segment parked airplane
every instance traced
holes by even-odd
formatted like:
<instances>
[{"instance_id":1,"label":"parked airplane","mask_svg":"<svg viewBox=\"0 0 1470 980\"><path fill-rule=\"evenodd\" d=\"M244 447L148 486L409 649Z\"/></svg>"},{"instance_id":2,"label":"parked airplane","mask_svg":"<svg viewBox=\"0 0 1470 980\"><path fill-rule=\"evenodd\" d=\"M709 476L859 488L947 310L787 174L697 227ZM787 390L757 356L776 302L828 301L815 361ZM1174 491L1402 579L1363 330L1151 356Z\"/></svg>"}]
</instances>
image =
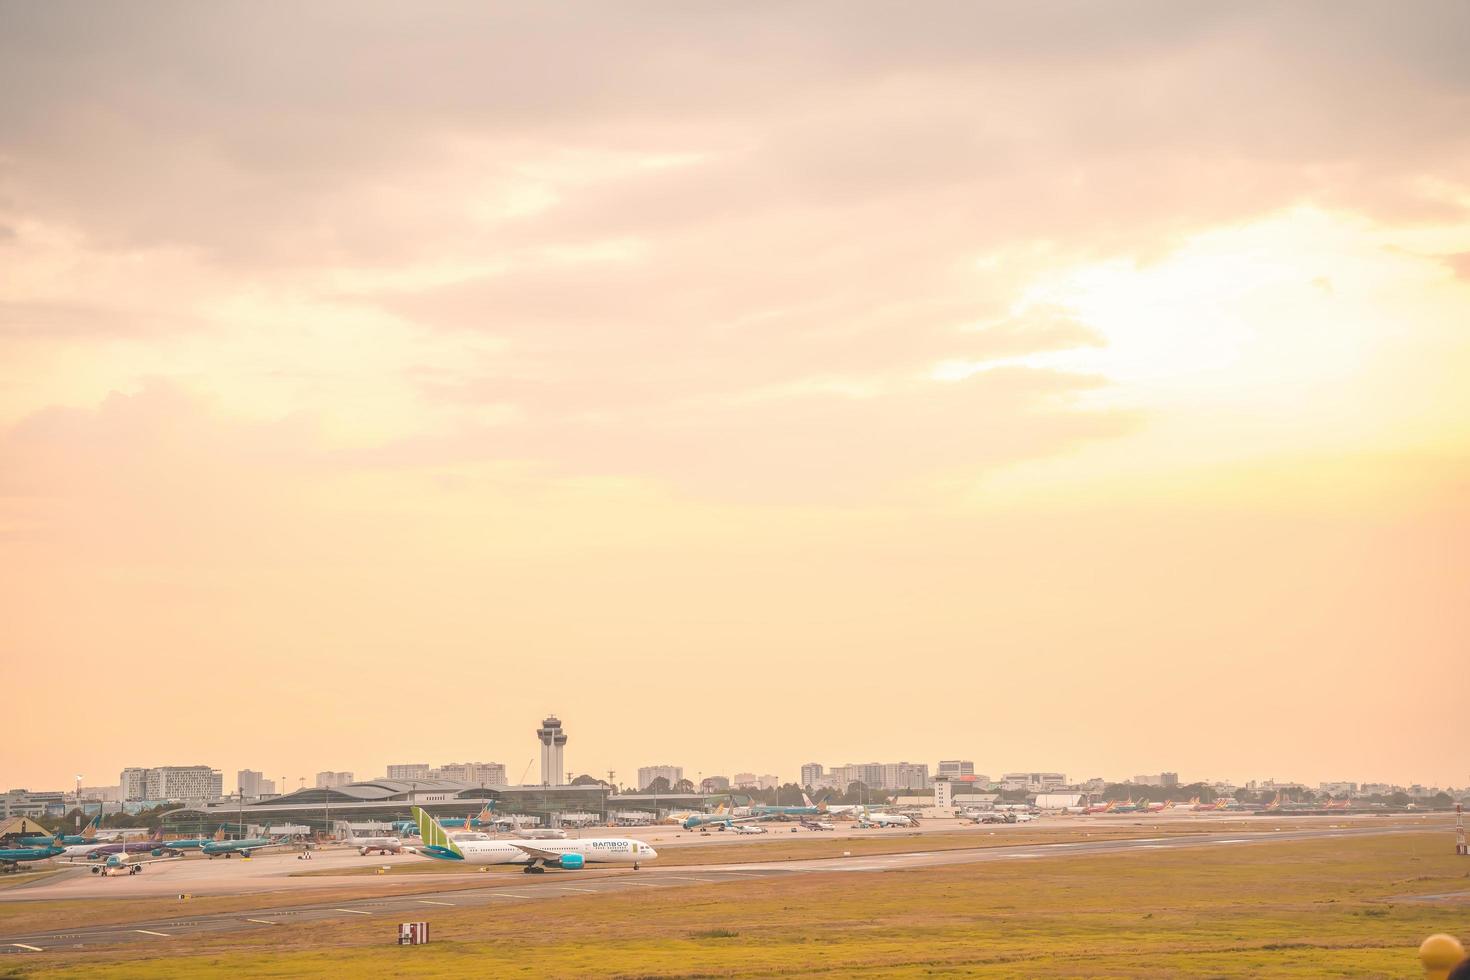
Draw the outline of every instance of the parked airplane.
<instances>
[{"instance_id":1,"label":"parked airplane","mask_svg":"<svg viewBox=\"0 0 1470 980\"><path fill-rule=\"evenodd\" d=\"M478 814L470 817L454 817L442 818L439 823L447 829L464 828L487 828L503 823L505 818L497 819L490 806L487 802ZM411 822L411 826L417 826Z\"/></svg>"},{"instance_id":2,"label":"parked airplane","mask_svg":"<svg viewBox=\"0 0 1470 980\"><path fill-rule=\"evenodd\" d=\"M858 822L858 827L876 827L881 829L888 828L917 826L917 821L913 818L903 814L872 812L864 807Z\"/></svg>"},{"instance_id":3,"label":"parked airplane","mask_svg":"<svg viewBox=\"0 0 1470 980\"><path fill-rule=\"evenodd\" d=\"M249 858L254 851L266 848L289 845L290 841L263 837L234 840L210 840L201 846L200 851L211 859L217 856L229 858L238 853L243 858Z\"/></svg>"},{"instance_id":4,"label":"parked airplane","mask_svg":"<svg viewBox=\"0 0 1470 980\"><path fill-rule=\"evenodd\" d=\"M752 804L749 808L751 815L770 816L804 816L815 815L823 811L811 801L807 794L802 792L803 805L772 805Z\"/></svg>"},{"instance_id":5,"label":"parked airplane","mask_svg":"<svg viewBox=\"0 0 1470 980\"><path fill-rule=\"evenodd\" d=\"M34 835L17 838L18 845L39 847L55 845L57 846L80 845L95 841L101 817L100 813L86 825L78 835Z\"/></svg>"},{"instance_id":6,"label":"parked airplane","mask_svg":"<svg viewBox=\"0 0 1470 980\"><path fill-rule=\"evenodd\" d=\"M706 828L726 829L735 827L742 824L769 819L765 816L754 815L737 817L731 812L725 803L721 803L713 813L702 813L692 814L682 822L681 826L687 830Z\"/></svg>"},{"instance_id":7,"label":"parked airplane","mask_svg":"<svg viewBox=\"0 0 1470 980\"><path fill-rule=\"evenodd\" d=\"M755 835L768 833L766 828L755 824L745 823L738 823L733 825L729 828L733 833L743 835Z\"/></svg>"},{"instance_id":8,"label":"parked airplane","mask_svg":"<svg viewBox=\"0 0 1470 980\"><path fill-rule=\"evenodd\" d=\"M119 842L99 844L90 847L85 854L88 859L96 860L112 855L151 854L155 857L163 856L167 847L160 832L156 832L152 838L130 842L125 839Z\"/></svg>"},{"instance_id":9,"label":"parked airplane","mask_svg":"<svg viewBox=\"0 0 1470 980\"><path fill-rule=\"evenodd\" d=\"M1114 811L1117 805L1117 801L1108 801L1103 804L1096 804L1086 807L1083 812L1087 814L1109 813Z\"/></svg>"},{"instance_id":10,"label":"parked airplane","mask_svg":"<svg viewBox=\"0 0 1470 980\"><path fill-rule=\"evenodd\" d=\"M225 840L224 830L222 826L217 830L216 834L211 837L183 838L164 841L164 848L173 851L201 850L206 844Z\"/></svg>"},{"instance_id":11,"label":"parked airplane","mask_svg":"<svg viewBox=\"0 0 1470 980\"><path fill-rule=\"evenodd\" d=\"M799 823L803 828L814 831L832 831L836 829L833 824L820 820L804 819Z\"/></svg>"},{"instance_id":12,"label":"parked airplane","mask_svg":"<svg viewBox=\"0 0 1470 980\"><path fill-rule=\"evenodd\" d=\"M385 855L402 853L404 849L401 839L395 836L372 836L361 838L350 835L341 842L358 848L361 855L366 855L375 852Z\"/></svg>"},{"instance_id":13,"label":"parked airplane","mask_svg":"<svg viewBox=\"0 0 1470 980\"><path fill-rule=\"evenodd\" d=\"M12 848L0 848L0 870L11 871L17 870L20 864L43 860L57 856L63 853L63 847L53 845Z\"/></svg>"},{"instance_id":14,"label":"parked airplane","mask_svg":"<svg viewBox=\"0 0 1470 980\"><path fill-rule=\"evenodd\" d=\"M419 854L441 860L457 860L472 864L523 864L525 873L542 873L547 866L576 871L588 863L612 863L631 864L636 871L642 861L655 859L658 853L646 843L626 838L589 838L531 843L523 840L455 841L432 816L417 806L413 810L423 844L416 849Z\"/></svg>"}]
</instances>

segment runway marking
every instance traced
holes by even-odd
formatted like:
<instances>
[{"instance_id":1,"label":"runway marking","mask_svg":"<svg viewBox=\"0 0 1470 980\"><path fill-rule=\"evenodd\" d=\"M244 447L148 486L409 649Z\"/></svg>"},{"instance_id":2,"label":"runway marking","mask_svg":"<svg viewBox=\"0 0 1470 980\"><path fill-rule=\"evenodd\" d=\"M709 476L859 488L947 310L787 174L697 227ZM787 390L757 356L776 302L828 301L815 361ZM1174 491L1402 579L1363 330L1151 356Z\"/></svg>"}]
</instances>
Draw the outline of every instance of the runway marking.
<instances>
[{"instance_id":1,"label":"runway marking","mask_svg":"<svg viewBox=\"0 0 1470 980\"><path fill-rule=\"evenodd\" d=\"M427 900L416 900L421 904L426 904L444 906L454 906L455 903L451 903L439 901Z\"/></svg>"},{"instance_id":2,"label":"runway marking","mask_svg":"<svg viewBox=\"0 0 1470 980\"><path fill-rule=\"evenodd\" d=\"M515 893L491 893L492 897L524 898L529 897L523 894Z\"/></svg>"},{"instance_id":3,"label":"runway marking","mask_svg":"<svg viewBox=\"0 0 1470 980\"><path fill-rule=\"evenodd\" d=\"M1213 843L1219 844L1230 844L1250 842L1249 839L1228 839L1226 840L1218 840Z\"/></svg>"},{"instance_id":4,"label":"runway marking","mask_svg":"<svg viewBox=\"0 0 1470 980\"><path fill-rule=\"evenodd\" d=\"M678 880L702 882L708 883L717 881L717 879L713 879L681 876L668 876L668 880Z\"/></svg>"},{"instance_id":5,"label":"runway marking","mask_svg":"<svg viewBox=\"0 0 1470 980\"><path fill-rule=\"evenodd\" d=\"M12 943L9 945L28 950L38 952L45 951L41 948L22 943Z\"/></svg>"},{"instance_id":6,"label":"runway marking","mask_svg":"<svg viewBox=\"0 0 1470 980\"><path fill-rule=\"evenodd\" d=\"M747 872L725 871L721 871L717 873L732 876L755 877L768 877L764 875Z\"/></svg>"},{"instance_id":7,"label":"runway marking","mask_svg":"<svg viewBox=\"0 0 1470 980\"><path fill-rule=\"evenodd\" d=\"M244 921L262 924L274 925L278 925L281 923L273 921L252 918L248 918Z\"/></svg>"},{"instance_id":8,"label":"runway marking","mask_svg":"<svg viewBox=\"0 0 1470 980\"><path fill-rule=\"evenodd\" d=\"M589 893L596 893L600 890L593 889L572 887L573 886L552 886L566 890Z\"/></svg>"},{"instance_id":9,"label":"runway marking","mask_svg":"<svg viewBox=\"0 0 1470 980\"><path fill-rule=\"evenodd\" d=\"M172 935L170 934L143 929L136 929L132 931L139 933L154 936L168 938Z\"/></svg>"},{"instance_id":10,"label":"runway marking","mask_svg":"<svg viewBox=\"0 0 1470 980\"><path fill-rule=\"evenodd\" d=\"M341 908L334 908L333 911L355 914L366 915L370 915L374 913L360 910Z\"/></svg>"}]
</instances>

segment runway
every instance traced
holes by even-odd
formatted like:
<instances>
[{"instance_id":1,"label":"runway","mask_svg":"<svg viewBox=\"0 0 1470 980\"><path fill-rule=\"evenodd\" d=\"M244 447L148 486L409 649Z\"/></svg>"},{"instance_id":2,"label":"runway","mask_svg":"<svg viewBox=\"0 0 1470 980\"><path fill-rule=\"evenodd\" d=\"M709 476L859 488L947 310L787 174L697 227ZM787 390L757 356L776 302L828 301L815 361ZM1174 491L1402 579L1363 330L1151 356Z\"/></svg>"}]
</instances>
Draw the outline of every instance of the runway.
<instances>
[{"instance_id":1,"label":"runway","mask_svg":"<svg viewBox=\"0 0 1470 980\"><path fill-rule=\"evenodd\" d=\"M14 954L138 943L164 944L181 937L275 928L287 925L379 915L389 922L429 919L436 909L482 907L644 889L661 889L789 877L817 873L869 873L1020 860L1063 860L1072 857L1225 847L1245 847L1274 842L1315 840L1423 832L1423 827L1346 827L1341 825L1273 831L1048 843L801 860L723 864L634 871L630 869L570 873L453 875L458 886L397 895L292 905L263 905L251 910L174 917L155 921L0 935L0 951ZM313 881L341 886L356 882L381 886L381 878L280 878L281 882ZM479 877L491 879L482 884L464 884ZM419 888L432 882L409 882ZM209 862L190 862L208 869Z\"/></svg>"}]
</instances>

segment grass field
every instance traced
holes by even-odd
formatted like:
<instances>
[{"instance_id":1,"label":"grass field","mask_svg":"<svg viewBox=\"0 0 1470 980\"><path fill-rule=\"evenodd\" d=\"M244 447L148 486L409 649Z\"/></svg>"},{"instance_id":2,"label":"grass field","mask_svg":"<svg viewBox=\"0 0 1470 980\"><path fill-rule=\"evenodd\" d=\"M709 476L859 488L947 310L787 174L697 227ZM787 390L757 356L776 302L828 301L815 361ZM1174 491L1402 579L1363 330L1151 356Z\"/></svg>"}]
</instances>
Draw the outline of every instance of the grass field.
<instances>
[{"instance_id":1,"label":"grass field","mask_svg":"<svg viewBox=\"0 0 1470 980\"><path fill-rule=\"evenodd\" d=\"M0 975L53 978L93 975L127 978L191 976L313 977L348 972L358 977L441 976L751 977L793 973L839 976L1030 976L1403 977L1417 974L1416 945L1432 931L1470 932L1470 910L1402 901L1405 895L1470 889L1470 863L1449 853L1444 834L1374 837L998 863L883 873L815 874L780 880L628 893L432 914L435 943L425 947L396 947L391 922L340 922L196 939L164 959L158 947L127 947L111 953L49 953L19 962L0 962Z\"/></svg>"}]
</instances>

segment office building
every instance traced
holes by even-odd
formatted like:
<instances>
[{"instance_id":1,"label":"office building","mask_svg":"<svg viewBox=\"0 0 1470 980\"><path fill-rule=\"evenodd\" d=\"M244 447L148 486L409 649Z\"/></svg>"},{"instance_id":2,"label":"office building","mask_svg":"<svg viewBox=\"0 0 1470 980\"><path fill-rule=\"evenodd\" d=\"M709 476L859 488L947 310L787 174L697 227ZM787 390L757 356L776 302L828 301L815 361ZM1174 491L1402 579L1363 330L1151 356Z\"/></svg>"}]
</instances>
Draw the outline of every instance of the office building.
<instances>
[{"instance_id":1,"label":"office building","mask_svg":"<svg viewBox=\"0 0 1470 980\"><path fill-rule=\"evenodd\" d=\"M759 782L759 778L756 774L748 772L735 773L732 779L732 783L735 789L751 789L758 788Z\"/></svg>"},{"instance_id":2,"label":"office building","mask_svg":"<svg viewBox=\"0 0 1470 980\"><path fill-rule=\"evenodd\" d=\"M853 783L860 783L870 788L891 791L907 789L928 789L931 785L927 763L914 764L906 762L888 763L850 764L832 768L829 778L837 789L844 791Z\"/></svg>"},{"instance_id":3,"label":"office building","mask_svg":"<svg viewBox=\"0 0 1470 980\"><path fill-rule=\"evenodd\" d=\"M1021 772L1003 774L1001 782L1001 789L1009 791L1023 790L1033 792L1047 791L1067 786L1065 774L1055 772Z\"/></svg>"},{"instance_id":4,"label":"office building","mask_svg":"<svg viewBox=\"0 0 1470 980\"><path fill-rule=\"evenodd\" d=\"M682 766L666 765L641 766L638 770L638 784L640 789L647 789L656 779L663 778L671 788L684 779Z\"/></svg>"},{"instance_id":5,"label":"office building","mask_svg":"<svg viewBox=\"0 0 1470 980\"><path fill-rule=\"evenodd\" d=\"M146 799L148 769L139 767L129 767L121 771L120 778L120 792L125 802L134 802L141 801Z\"/></svg>"},{"instance_id":6,"label":"office building","mask_svg":"<svg viewBox=\"0 0 1470 980\"><path fill-rule=\"evenodd\" d=\"M471 786L500 786L507 785L506 769L504 764L496 762L467 762L465 763L451 763L430 769L430 778L462 783Z\"/></svg>"},{"instance_id":7,"label":"office building","mask_svg":"<svg viewBox=\"0 0 1470 980\"><path fill-rule=\"evenodd\" d=\"M937 775L953 778L974 775L974 762L969 760L941 760L938 764Z\"/></svg>"},{"instance_id":8,"label":"office building","mask_svg":"<svg viewBox=\"0 0 1470 980\"><path fill-rule=\"evenodd\" d=\"M198 801L218 799L223 795L223 773L206 766L165 766L156 768L130 767L120 773L120 790L125 802L154 801Z\"/></svg>"},{"instance_id":9,"label":"office building","mask_svg":"<svg viewBox=\"0 0 1470 980\"><path fill-rule=\"evenodd\" d=\"M8 818L14 816L38 817L48 815L60 815L66 812L67 807L64 791L31 791L24 789L12 789L0 795L0 818Z\"/></svg>"},{"instance_id":10,"label":"office building","mask_svg":"<svg viewBox=\"0 0 1470 980\"><path fill-rule=\"evenodd\" d=\"M564 784L564 748L567 741L567 735L563 729L560 721L554 715L543 720L542 725L536 732L541 748L541 786L559 786Z\"/></svg>"},{"instance_id":11,"label":"office building","mask_svg":"<svg viewBox=\"0 0 1470 980\"><path fill-rule=\"evenodd\" d=\"M271 796L276 794L276 786L274 780L265 778L261 772L246 769L237 772L237 790L244 799L248 800Z\"/></svg>"},{"instance_id":12,"label":"office building","mask_svg":"<svg viewBox=\"0 0 1470 980\"><path fill-rule=\"evenodd\" d=\"M340 772L328 771L321 771L316 774L315 783L316 788L333 788L350 784L354 781L354 773L345 771Z\"/></svg>"},{"instance_id":13,"label":"office building","mask_svg":"<svg viewBox=\"0 0 1470 980\"><path fill-rule=\"evenodd\" d=\"M825 775L825 769L822 763L805 763L800 770L800 782L803 787L814 788L821 784Z\"/></svg>"},{"instance_id":14,"label":"office building","mask_svg":"<svg viewBox=\"0 0 1470 980\"><path fill-rule=\"evenodd\" d=\"M400 781L407 780L426 780L430 778L431 767L426 763L416 763L412 764L392 764L387 767L387 779Z\"/></svg>"}]
</instances>

